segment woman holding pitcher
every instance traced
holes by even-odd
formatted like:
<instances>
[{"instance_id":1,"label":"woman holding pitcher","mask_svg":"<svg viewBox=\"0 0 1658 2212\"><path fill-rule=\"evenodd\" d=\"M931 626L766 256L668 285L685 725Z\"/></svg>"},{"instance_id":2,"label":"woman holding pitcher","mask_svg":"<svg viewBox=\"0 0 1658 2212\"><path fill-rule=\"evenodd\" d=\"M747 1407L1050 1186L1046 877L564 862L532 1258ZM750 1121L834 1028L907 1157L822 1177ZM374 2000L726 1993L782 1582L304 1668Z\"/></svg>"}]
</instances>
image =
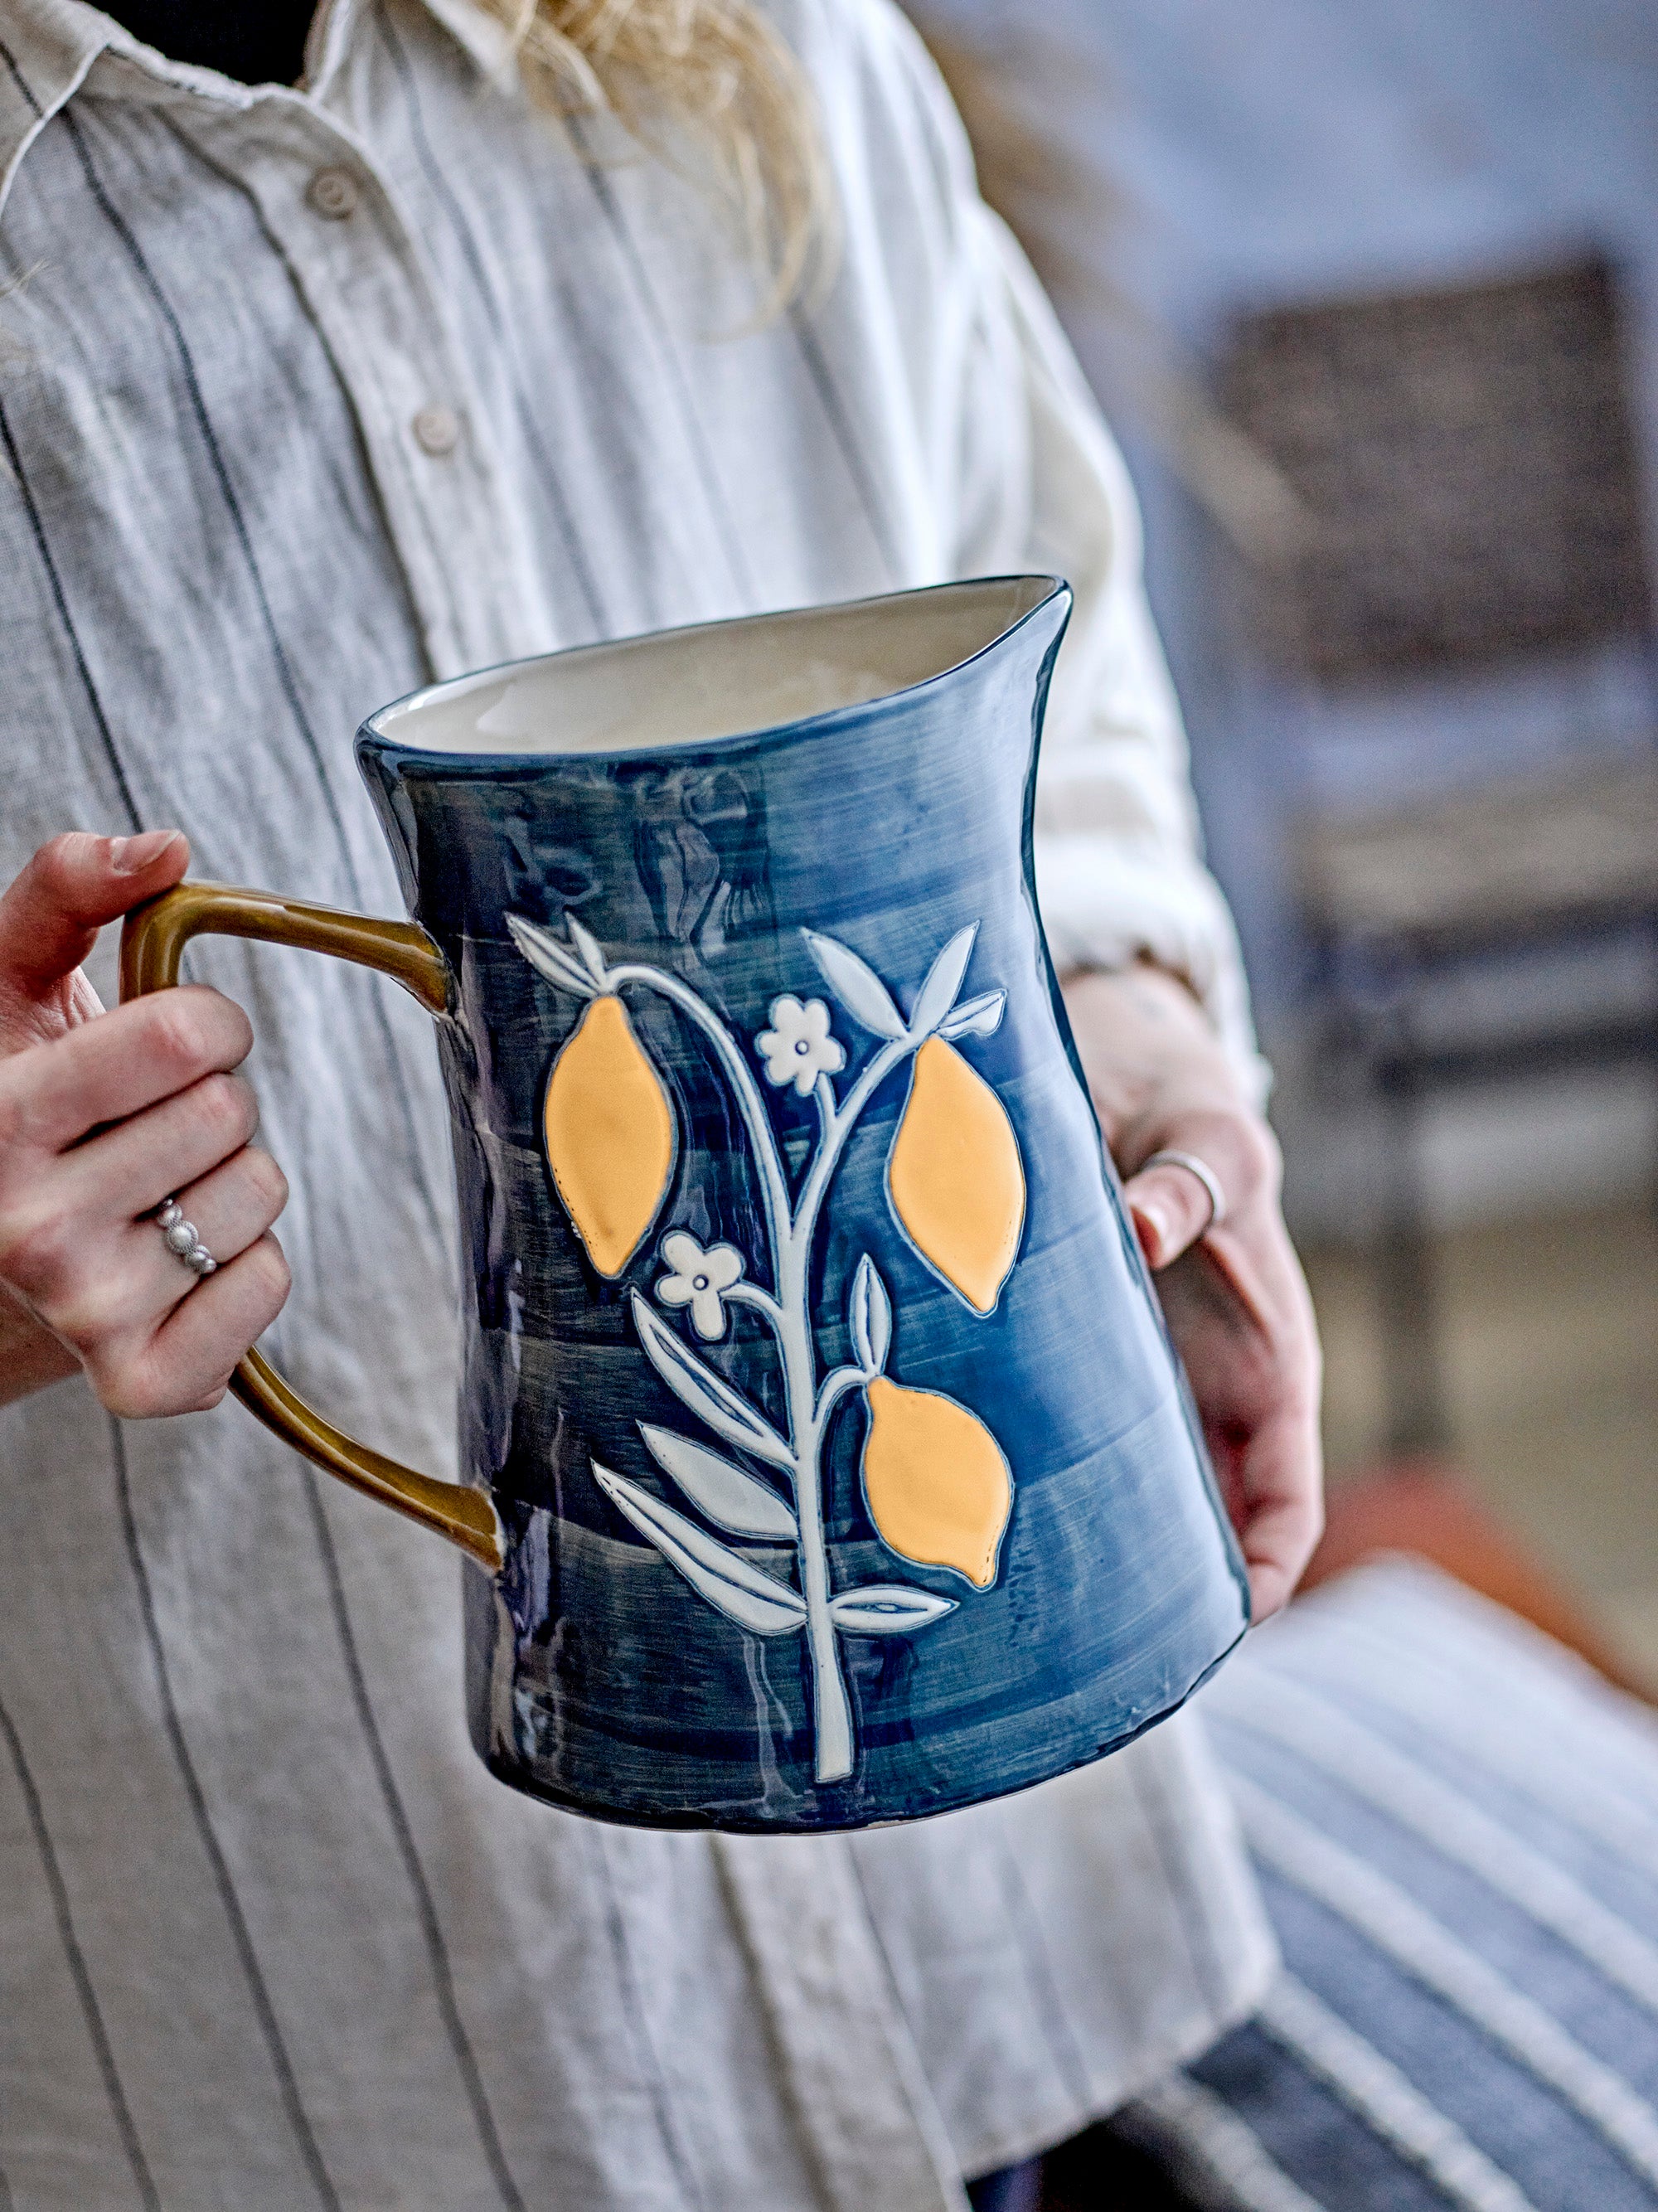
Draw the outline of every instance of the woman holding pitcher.
<instances>
[{"instance_id":1,"label":"woman holding pitcher","mask_svg":"<svg viewBox=\"0 0 1658 2212\"><path fill-rule=\"evenodd\" d=\"M0 1462L9 1540L0 1557L0 1954L8 1961L0 2176L35 2205L569 2207L586 2212L921 2212L1031 2200L1035 2159L1246 2016L1272 1967L1272 1943L1201 1735L1184 1717L1060 1782L916 1826L793 1841L599 1826L501 1790L473 1758L452 1687L462 1631L452 1572L425 1535L340 1494L225 1399L232 1370L260 1337L305 1394L415 1467L453 1474L455 1237L442 1092L423 1015L358 969L212 942L183 988L116 1007L110 924L192 873L386 915L404 903L349 758L355 725L414 686L557 647L986 574L1052 570L1077 593L1051 696L1035 824L1042 910L1080 1058L1199 1403L1261 1618L1288 1595L1317 1531L1316 1342L1285 1234L1231 923L1198 856L1179 720L1142 595L1133 495L1052 313L1011 237L980 202L959 124L915 34L885 2L338 0L259 12L0 0ZM739 878L745 829L713 789L677 814L657 863L695 915Z\"/></svg>"}]
</instances>

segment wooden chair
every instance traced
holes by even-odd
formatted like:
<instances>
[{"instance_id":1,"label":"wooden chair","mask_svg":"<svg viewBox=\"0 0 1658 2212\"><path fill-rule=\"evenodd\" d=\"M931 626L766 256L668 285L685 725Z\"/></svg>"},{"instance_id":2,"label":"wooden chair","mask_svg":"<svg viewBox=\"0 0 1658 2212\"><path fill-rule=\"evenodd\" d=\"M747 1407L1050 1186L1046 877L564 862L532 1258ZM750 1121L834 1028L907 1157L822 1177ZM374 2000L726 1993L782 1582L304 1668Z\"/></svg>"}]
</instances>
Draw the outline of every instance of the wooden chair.
<instances>
[{"instance_id":1,"label":"wooden chair","mask_svg":"<svg viewBox=\"0 0 1658 2212\"><path fill-rule=\"evenodd\" d=\"M1658 995L1628 1009L1520 1009L1489 1035L1434 1030L1433 1008L1448 980L1527 951L1658 942L1658 763L1651 693L1657 666L1616 284L1609 264L1594 256L1540 272L1475 284L1278 307L1239 323L1220 384L1227 415L1291 490L1299 520L1248 572L1242 598L1253 650L1320 700L1362 684L1371 696L1434 670L1515 669L1546 652L1556 664L1622 641L1647 676L1641 731L1597 728L1587 689L1563 771L1348 818L1303 818L1293 836L1297 893L1311 948L1321 1078L1332 1103L1345 1087L1368 1097L1382 1134L1382 1208L1374 1256L1383 1332L1390 1446L1400 1453L1441 1449L1448 1441L1418 1155L1423 1104L1448 1089L1658 1057Z\"/></svg>"}]
</instances>

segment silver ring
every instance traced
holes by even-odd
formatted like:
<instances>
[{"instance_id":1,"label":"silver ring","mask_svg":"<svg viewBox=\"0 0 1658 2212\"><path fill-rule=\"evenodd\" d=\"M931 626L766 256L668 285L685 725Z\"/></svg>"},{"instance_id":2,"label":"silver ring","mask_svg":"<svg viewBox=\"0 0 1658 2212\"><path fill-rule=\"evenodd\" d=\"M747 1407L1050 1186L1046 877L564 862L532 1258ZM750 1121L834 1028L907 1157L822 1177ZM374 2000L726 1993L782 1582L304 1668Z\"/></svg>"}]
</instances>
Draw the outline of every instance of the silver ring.
<instances>
[{"instance_id":1,"label":"silver ring","mask_svg":"<svg viewBox=\"0 0 1658 2212\"><path fill-rule=\"evenodd\" d=\"M1141 1164L1136 1173L1143 1173L1157 1166L1169 1165L1183 1168L1201 1183L1210 1200L1211 1210L1209 1217L1199 1234L1204 1236L1225 1220L1227 1211L1225 1195L1218 1178L1208 1164L1194 1154L1180 1150L1165 1150L1156 1152Z\"/></svg>"},{"instance_id":2,"label":"silver ring","mask_svg":"<svg viewBox=\"0 0 1658 2212\"><path fill-rule=\"evenodd\" d=\"M217 1263L200 1240L194 1224L185 1219L177 1199L169 1196L151 1217L161 1231L168 1249L200 1279L216 1271Z\"/></svg>"}]
</instances>

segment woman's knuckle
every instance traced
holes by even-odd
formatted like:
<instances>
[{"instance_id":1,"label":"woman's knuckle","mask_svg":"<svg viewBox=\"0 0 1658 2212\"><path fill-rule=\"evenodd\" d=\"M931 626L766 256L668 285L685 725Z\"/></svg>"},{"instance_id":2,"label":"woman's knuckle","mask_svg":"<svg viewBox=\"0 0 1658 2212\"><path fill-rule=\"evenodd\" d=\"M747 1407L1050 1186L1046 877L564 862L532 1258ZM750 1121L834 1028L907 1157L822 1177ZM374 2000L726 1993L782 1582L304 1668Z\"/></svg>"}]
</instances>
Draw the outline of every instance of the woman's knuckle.
<instances>
[{"instance_id":1,"label":"woman's knuckle","mask_svg":"<svg viewBox=\"0 0 1658 2212\"><path fill-rule=\"evenodd\" d=\"M1257 1115L1247 1114L1239 1115L1236 1142L1243 1188L1239 1196L1276 1192L1282 1176L1282 1158L1278 1141L1269 1125Z\"/></svg>"},{"instance_id":2,"label":"woman's knuckle","mask_svg":"<svg viewBox=\"0 0 1658 2212\"><path fill-rule=\"evenodd\" d=\"M226 1066L240 1064L251 1049L253 1040L252 1025L243 1007L211 986L189 986L179 995L189 995L207 1048Z\"/></svg>"},{"instance_id":3,"label":"woman's knuckle","mask_svg":"<svg viewBox=\"0 0 1658 2212\"><path fill-rule=\"evenodd\" d=\"M155 1358L139 1354L100 1361L88 1360L86 1366L96 1395L107 1411L122 1419L149 1419L174 1410L165 1372Z\"/></svg>"},{"instance_id":4,"label":"woman's knuckle","mask_svg":"<svg viewBox=\"0 0 1658 2212\"><path fill-rule=\"evenodd\" d=\"M252 1101L246 1085L229 1074L220 1073L203 1077L195 1086L191 1099L205 1133L228 1152L245 1144L253 1125Z\"/></svg>"},{"instance_id":5,"label":"woman's knuckle","mask_svg":"<svg viewBox=\"0 0 1658 2212\"><path fill-rule=\"evenodd\" d=\"M59 833L37 850L29 866L39 888L59 903L75 884L78 856L86 842L85 833L70 831Z\"/></svg>"},{"instance_id":6,"label":"woman's knuckle","mask_svg":"<svg viewBox=\"0 0 1658 2212\"><path fill-rule=\"evenodd\" d=\"M292 1287L291 1271L279 1244L268 1232L250 1248L246 1258L250 1283L276 1310L285 1302Z\"/></svg>"},{"instance_id":7,"label":"woman's knuckle","mask_svg":"<svg viewBox=\"0 0 1658 2212\"><path fill-rule=\"evenodd\" d=\"M154 1000L149 1026L152 1051L179 1087L200 1073L206 1058L201 1015L192 1000L181 992L171 992Z\"/></svg>"},{"instance_id":8,"label":"woman's knuckle","mask_svg":"<svg viewBox=\"0 0 1658 2212\"><path fill-rule=\"evenodd\" d=\"M242 1160L242 1173L250 1187L252 1196L274 1216L285 1206L289 1191L288 1179L274 1157L259 1147L249 1146Z\"/></svg>"}]
</instances>

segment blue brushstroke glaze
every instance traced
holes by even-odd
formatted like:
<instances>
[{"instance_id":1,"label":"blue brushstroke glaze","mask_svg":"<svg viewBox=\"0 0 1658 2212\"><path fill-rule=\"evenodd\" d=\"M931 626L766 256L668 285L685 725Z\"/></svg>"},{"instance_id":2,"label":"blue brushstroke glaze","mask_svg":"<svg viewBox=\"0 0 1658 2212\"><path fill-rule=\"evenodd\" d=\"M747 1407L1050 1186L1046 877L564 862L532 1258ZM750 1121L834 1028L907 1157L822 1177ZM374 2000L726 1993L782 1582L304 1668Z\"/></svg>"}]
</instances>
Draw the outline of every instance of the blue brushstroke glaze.
<instances>
[{"instance_id":1,"label":"blue brushstroke glaze","mask_svg":"<svg viewBox=\"0 0 1658 2212\"><path fill-rule=\"evenodd\" d=\"M359 734L358 759L397 857L410 912L439 944L454 975L455 1012L438 1030L452 1112L467 1296L461 1464L496 1500L509 1545L499 1579L466 1571L471 1718L478 1749L502 1780L560 1805L628 1823L777 1832L826 1830L936 1813L1029 1785L1108 1753L1175 1709L1243 1633L1245 1577L1078 1067L1036 911L1029 830L1038 732L1070 593L1053 586L973 659L895 696L759 732L654 751L462 753L422 750L418 711L388 708ZM896 1558L872 1528L859 1487L862 1396L841 1412L824 1464L832 1587L901 1582L959 1601L915 1633L841 1639L858 1756L844 1781L815 1781L811 1677L804 1636L757 1637L709 1606L608 1500L591 1472L594 1461L683 1510L638 1425L695 1430L642 1353L628 1301L661 1277L660 1235L675 1229L759 1256L766 1249L751 1151L705 1041L660 998L629 994L629 1020L669 1090L679 1129L674 1182L658 1222L616 1282L592 1268L553 1188L539 1133L549 1067L584 1007L530 967L508 935L509 913L565 938L573 916L615 962L647 962L683 978L751 1049L777 996L829 997L802 932L821 931L856 950L907 1009L935 953L958 928L980 925L962 994L1006 991L1000 1026L959 1048L1007 1108L1023 1158L1029 1192L1021 1254L993 1315L975 1316L908 1243L891 1216L884 1174L909 1072L890 1078L853 1133L817 1243L813 1281L819 1373L848 1357L846 1289L867 1251L891 1293L893 1378L957 1400L988 1425L1012 1468L1015 1504L992 1589ZM733 1308L723 1340L686 1340L776 1423L784 1418L771 1341L754 1313ZM762 1085L796 1180L817 1132L813 1100ZM832 1006L851 1081L878 1042ZM789 1548L742 1541L742 1556L787 1584Z\"/></svg>"}]
</instances>

